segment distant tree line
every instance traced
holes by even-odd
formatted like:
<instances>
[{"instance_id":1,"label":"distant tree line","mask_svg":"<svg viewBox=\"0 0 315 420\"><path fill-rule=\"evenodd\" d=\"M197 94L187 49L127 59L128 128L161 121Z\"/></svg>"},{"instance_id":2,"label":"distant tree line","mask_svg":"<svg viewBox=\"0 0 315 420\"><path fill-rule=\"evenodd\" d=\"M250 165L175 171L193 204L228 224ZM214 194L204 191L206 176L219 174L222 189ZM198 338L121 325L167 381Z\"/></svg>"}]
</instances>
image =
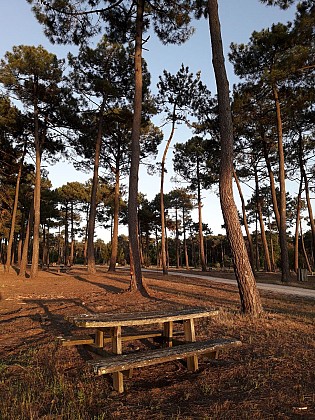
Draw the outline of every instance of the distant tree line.
<instances>
[{"instance_id":1,"label":"distant tree line","mask_svg":"<svg viewBox=\"0 0 315 420\"><path fill-rule=\"evenodd\" d=\"M259 314L262 309L254 278L255 269L271 271L281 268L283 282L290 280L290 267L296 271L301 264L313 272L315 264L315 226L311 202L314 177L314 102L315 50L314 33L315 9L312 0L298 2L295 20L287 24L279 24L252 34L248 44L232 44L229 57L237 74L243 81L230 92L225 69L217 0L166 2L141 0L131 3L124 0L116 2L86 0L79 3L72 0L53 1L27 0L51 41L78 46L78 53L61 60L40 46L16 46L6 53L0 64L0 135L2 164L0 171L0 233L1 257L6 269L18 262L20 276L25 276L27 263L31 262L30 277L37 277L39 263L46 264L50 257L71 265L77 257L75 243L81 238L80 259L84 258L89 273L94 274L96 262L107 260L110 270L114 272L118 259L129 260L132 274L130 288L144 292L141 266L155 263L161 266L165 275L169 266L200 266L203 271L214 265L233 265L238 283L243 313ZM142 54L144 35L151 25L162 43L182 43L193 33L192 20L208 17L217 94L214 98L201 80L199 74L194 75L184 65L173 75L165 70L160 77L156 96L150 92L150 74ZM53 191L43 163L54 163L62 158L93 175L88 185L69 183ZM202 191L218 188L227 237L213 237L202 222ZM174 170L185 187L164 194L165 161L177 124L186 124L191 130L192 138L174 145ZM151 204L138 190L139 164L147 164L149 170L160 173L160 188ZM102 255L95 239L96 224L111 225L110 257ZM163 116L170 129L161 162L152 165L164 134L151 121L158 113ZM129 251L119 243L118 225L125 222L128 226ZM236 207L233 195L233 177L243 205L241 215ZM261 0L265 3L286 8L295 1L288 0ZM253 197L246 203L241 190L244 182L253 189ZM287 185L290 180L300 187L294 196L288 196ZM303 237L302 217L307 219L311 230ZM198 223L192 222L190 213L195 206L198 210ZM296 229L292 240L288 233L289 223ZM241 223L245 226L246 238L242 234ZM94 39L101 33L97 44Z\"/></svg>"}]
</instances>

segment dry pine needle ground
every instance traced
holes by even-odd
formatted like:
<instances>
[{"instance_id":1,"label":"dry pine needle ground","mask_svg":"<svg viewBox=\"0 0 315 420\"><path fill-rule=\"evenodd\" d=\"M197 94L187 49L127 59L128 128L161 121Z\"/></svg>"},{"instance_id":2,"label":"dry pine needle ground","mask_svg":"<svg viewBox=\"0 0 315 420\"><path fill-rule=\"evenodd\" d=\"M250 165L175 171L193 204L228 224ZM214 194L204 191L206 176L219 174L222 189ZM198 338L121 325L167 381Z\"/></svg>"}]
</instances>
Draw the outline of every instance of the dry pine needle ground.
<instances>
[{"instance_id":1,"label":"dry pine needle ground","mask_svg":"<svg viewBox=\"0 0 315 420\"><path fill-rule=\"evenodd\" d=\"M315 419L315 352L314 299L287 297L261 291L265 314L260 320L252 320L239 314L239 298L236 286L215 283L207 278L203 279L146 274L146 281L150 291L149 299L127 291L129 278L126 272L110 274L101 268L95 276L88 275L84 269L74 268L68 274L41 272L37 280L20 280L15 273L0 274L0 321L1 327L0 350L0 418L4 420L33 419L252 419ZM190 307L199 306L221 308L221 313L216 319L200 319L196 326L197 338L234 337L242 340L242 347L225 352L215 361L201 359L199 372L189 373L179 361L134 371L133 379L126 379L126 393L119 395L112 391L110 376L96 377L85 362L92 355L82 347L60 347L55 338L62 334L82 334L65 321L65 315L81 313L109 311L123 312ZM124 352L141 350L145 343L135 342L125 344Z\"/></svg>"}]
</instances>

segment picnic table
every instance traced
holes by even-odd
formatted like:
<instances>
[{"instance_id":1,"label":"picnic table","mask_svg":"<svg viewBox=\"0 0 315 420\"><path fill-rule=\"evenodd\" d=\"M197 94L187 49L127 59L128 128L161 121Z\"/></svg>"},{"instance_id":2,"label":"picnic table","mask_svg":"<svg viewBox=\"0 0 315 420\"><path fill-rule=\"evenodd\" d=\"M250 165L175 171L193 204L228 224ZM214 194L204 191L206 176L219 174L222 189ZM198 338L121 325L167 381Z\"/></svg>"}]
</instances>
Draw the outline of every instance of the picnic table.
<instances>
[{"instance_id":1,"label":"picnic table","mask_svg":"<svg viewBox=\"0 0 315 420\"><path fill-rule=\"evenodd\" d=\"M179 359L187 359L187 369L195 372L198 368L198 355L203 354L213 358L217 356L217 352L224 348L241 345L240 341L233 339L225 339L201 341L196 341L195 322L198 318L218 316L218 309L189 308L180 310L168 311L156 311L133 313L112 313L84 314L66 317L70 322L80 328L95 329L95 336L83 337L66 337L62 339L63 345L73 345L84 344L96 349L104 347L106 343L111 343L111 351L112 355L100 360L95 360L91 362L95 372L99 375L113 373L113 386L119 393L123 392L123 373L128 372L129 376L133 369ZM123 342L155 337L159 337L165 347L128 354L123 354ZM183 325L184 340L180 343L176 340L177 345L173 347L174 335L174 323L179 323ZM162 325L162 329L145 331L139 330L130 332L130 327L137 328L144 326L152 326L157 324Z\"/></svg>"}]
</instances>

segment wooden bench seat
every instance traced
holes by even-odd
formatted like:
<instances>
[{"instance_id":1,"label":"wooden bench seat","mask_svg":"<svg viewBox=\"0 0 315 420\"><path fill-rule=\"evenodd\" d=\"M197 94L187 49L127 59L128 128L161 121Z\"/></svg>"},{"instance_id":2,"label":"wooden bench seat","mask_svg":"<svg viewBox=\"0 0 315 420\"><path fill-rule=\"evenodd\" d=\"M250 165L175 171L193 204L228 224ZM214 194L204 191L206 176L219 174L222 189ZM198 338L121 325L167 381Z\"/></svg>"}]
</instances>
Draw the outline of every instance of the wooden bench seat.
<instances>
[{"instance_id":1,"label":"wooden bench seat","mask_svg":"<svg viewBox=\"0 0 315 420\"><path fill-rule=\"evenodd\" d=\"M130 370L137 368L144 367L171 361L195 357L199 355L207 355L212 358L220 350L242 345L241 341L234 339L218 339L216 340L200 341L182 344L174 347L170 347L142 352L127 354L123 354L110 356L104 359L89 361L93 368L96 374L101 375L111 373L115 373L114 380L114 388L119 392L123 392L123 381L121 372ZM119 381L117 381L117 376L116 372L119 372Z\"/></svg>"},{"instance_id":2,"label":"wooden bench seat","mask_svg":"<svg viewBox=\"0 0 315 420\"><path fill-rule=\"evenodd\" d=\"M59 336L58 339L62 346L90 345L95 344L95 335L91 335L89 336ZM121 337L122 342L155 338L163 338L163 330L156 330L154 331L139 331L135 333L129 333ZM102 340L104 344L106 343L110 343L113 339L109 336L105 336ZM184 334L180 331L172 333L174 337L181 336Z\"/></svg>"}]
</instances>

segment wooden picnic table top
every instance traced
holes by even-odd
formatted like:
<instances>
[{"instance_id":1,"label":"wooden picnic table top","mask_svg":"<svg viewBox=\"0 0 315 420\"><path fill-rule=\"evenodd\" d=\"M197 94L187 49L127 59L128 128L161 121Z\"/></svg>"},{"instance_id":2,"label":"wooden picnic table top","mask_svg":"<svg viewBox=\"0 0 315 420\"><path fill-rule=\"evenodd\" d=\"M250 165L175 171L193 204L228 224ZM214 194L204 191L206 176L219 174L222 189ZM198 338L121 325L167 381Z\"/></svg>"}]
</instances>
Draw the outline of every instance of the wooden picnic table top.
<instances>
[{"instance_id":1,"label":"wooden picnic table top","mask_svg":"<svg viewBox=\"0 0 315 420\"><path fill-rule=\"evenodd\" d=\"M84 314L66 317L70 322L79 327L92 328L101 328L122 326L145 325L157 323L163 323L173 321L182 321L190 319L194 319L204 317L210 317L218 315L219 310L215 309L195 308L189 308L189 309L162 311L153 311L130 313L110 313Z\"/></svg>"}]
</instances>

